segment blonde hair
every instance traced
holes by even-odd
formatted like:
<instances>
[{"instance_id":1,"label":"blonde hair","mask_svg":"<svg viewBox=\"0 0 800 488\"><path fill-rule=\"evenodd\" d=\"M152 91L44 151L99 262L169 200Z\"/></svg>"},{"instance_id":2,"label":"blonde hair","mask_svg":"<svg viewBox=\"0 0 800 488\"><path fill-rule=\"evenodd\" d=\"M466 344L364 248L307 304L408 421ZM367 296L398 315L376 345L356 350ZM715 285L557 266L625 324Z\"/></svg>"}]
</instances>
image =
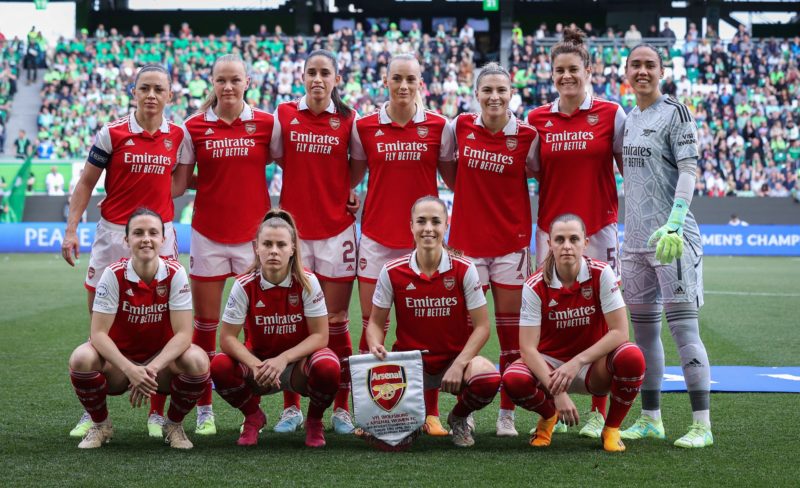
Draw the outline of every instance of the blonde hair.
<instances>
[{"instance_id":1,"label":"blonde hair","mask_svg":"<svg viewBox=\"0 0 800 488\"><path fill-rule=\"evenodd\" d=\"M294 279L300 283L305 291L311 292L311 284L305 273L302 260L300 243L298 242L297 229L293 218L289 212L280 208L272 208L266 214L256 233L256 241L264 228L282 228L287 230L290 235L294 253L290 260L290 267L289 271ZM253 263L247 273L262 269L262 264L256 251Z\"/></svg>"},{"instance_id":2,"label":"blonde hair","mask_svg":"<svg viewBox=\"0 0 800 488\"><path fill-rule=\"evenodd\" d=\"M205 112L210 108L214 108L217 103L217 98L213 86L213 75L216 68L219 63L230 62L236 62L241 64L246 78L248 75L248 68L247 64L239 54L228 54L217 57L212 65L211 72L212 86L206 98L200 107L199 112Z\"/></svg>"},{"instance_id":3,"label":"blonde hair","mask_svg":"<svg viewBox=\"0 0 800 488\"><path fill-rule=\"evenodd\" d=\"M555 261L554 255L551 249L548 249L548 252L543 262L542 267L543 280L546 285L550 286L552 280ZM580 225L585 238L586 230L585 224L579 216L570 213L566 213L558 216L552 220L550 226L548 234L552 234L552 230L556 223L563 223L577 221Z\"/></svg>"}]
</instances>

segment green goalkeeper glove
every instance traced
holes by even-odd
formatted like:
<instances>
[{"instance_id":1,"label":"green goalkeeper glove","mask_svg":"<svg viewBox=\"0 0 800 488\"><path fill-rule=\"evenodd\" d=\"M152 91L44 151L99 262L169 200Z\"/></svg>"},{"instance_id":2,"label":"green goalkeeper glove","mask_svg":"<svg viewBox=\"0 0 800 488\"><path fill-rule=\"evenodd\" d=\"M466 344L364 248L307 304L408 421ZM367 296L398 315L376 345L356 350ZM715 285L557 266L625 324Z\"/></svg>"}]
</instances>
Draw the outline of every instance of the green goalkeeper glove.
<instances>
[{"instance_id":1,"label":"green goalkeeper glove","mask_svg":"<svg viewBox=\"0 0 800 488\"><path fill-rule=\"evenodd\" d=\"M676 198L671 212L666 224L655 231L650 237L648 241L648 246L656 245L656 258L663 264L669 264L675 259L681 257L683 252L683 225L689 209L688 203L684 199Z\"/></svg>"}]
</instances>

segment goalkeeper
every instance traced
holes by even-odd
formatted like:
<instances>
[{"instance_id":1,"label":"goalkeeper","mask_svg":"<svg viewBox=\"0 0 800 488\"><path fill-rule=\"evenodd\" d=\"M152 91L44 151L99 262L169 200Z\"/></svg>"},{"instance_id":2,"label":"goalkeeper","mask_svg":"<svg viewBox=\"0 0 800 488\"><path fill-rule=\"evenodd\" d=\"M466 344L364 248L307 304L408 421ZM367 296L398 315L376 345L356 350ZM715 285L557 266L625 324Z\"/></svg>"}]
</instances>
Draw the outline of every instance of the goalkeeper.
<instances>
[{"instance_id":1,"label":"goalkeeper","mask_svg":"<svg viewBox=\"0 0 800 488\"><path fill-rule=\"evenodd\" d=\"M664 73L662 60L657 50L646 44L633 49L626 61L626 76L635 91L637 105L629 114L625 124L623 143L625 206L625 230L621 268L625 302L629 305L636 342L645 356L647 368L641 389L642 413L634 425L621 433L622 439L666 438L660 411L661 386L664 369L664 351L660 337L663 309L672 336L676 343L692 409L693 422L688 432L673 443L678 447L699 448L713 445L710 423L710 364L699 334L698 312L703 303L702 264L702 245L698 225L689 209L695 184L698 153L696 124L687 107L660 92L659 84Z\"/></svg>"}]
</instances>

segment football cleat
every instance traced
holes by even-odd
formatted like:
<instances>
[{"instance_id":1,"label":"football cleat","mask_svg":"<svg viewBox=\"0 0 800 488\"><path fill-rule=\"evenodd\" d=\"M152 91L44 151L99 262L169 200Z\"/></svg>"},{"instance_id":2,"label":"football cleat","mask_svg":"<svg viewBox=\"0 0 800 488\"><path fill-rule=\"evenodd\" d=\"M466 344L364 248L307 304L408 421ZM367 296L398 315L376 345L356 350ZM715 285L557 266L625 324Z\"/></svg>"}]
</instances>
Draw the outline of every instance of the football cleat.
<instances>
[{"instance_id":1,"label":"football cleat","mask_svg":"<svg viewBox=\"0 0 800 488\"><path fill-rule=\"evenodd\" d=\"M598 412L593 410L588 414L588 418L586 423L579 432L580 436L592 438L600 438L605 422L603 415Z\"/></svg>"},{"instance_id":2,"label":"football cleat","mask_svg":"<svg viewBox=\"0 0 800 488\"><path fill-rule=\"evenodd\" d=\"M320 448L326 446L326 441L324 435L324 427L321 419L311 419L310 417L306 423L306 434L305 445L314 448Z\"/></svg>"},{"instance_id":3,"label":"football cleat","mask_svg":"<svg viewBox=\"0 0 800 488\"><path fill-rule=\"evenodd\" d=\"M69 433L69 437L80 438L85 437L89 430L92 426L92 421L90 415L85 410L79 421L75 426Z\"/></svg>"},{"instance_id":4,"label":"football cleat","mask_svg":"<svg viewBox=\"0 0 800 488\"><path fill-rule=\"evenodd\" d=\"M515 427L515 419L513 415L505 414L500 414L497 419L496 424L496 436L501 437L515 437L519 435Z\"/></svg>"},{"instance_id":5,"label":"football cleat","mask_svg":"<svg viewBox=\"0 0 800 488\"><path fill-rule=\"evenodd\" d=\"M301 411L296 406L292 405L284 410L280 419L273 428L273 431L277 433L290 433L294 432L304 424L304 417Z\"/></svg>"},{"instance_id":6,"label":"football cleat","mask_svg":"<svg viewBox=\"0 0 800 488\"><path fill-rule=\"evenodd\" d=\"M691 426L689 432L674 442L675 447L690 448L701 448L711 446L713 445L713 436L710 428L711 427L699 422L694 422Z\"/></svg>"},{"instance_id":7,"label":"football cleat","mask_svg":"<svg viewBox=\"0 0 800 488\"><path fill-rule=\"evenodd\" d=\"M336 408L332 416L332 422L335 433L344 435L353 433L355 427L352 422L349 412L341 408Z\"/></svg>"},{"instance_id":8,"label":"football cleat","mask_svg":"<svg viewBox=\"0 0 800 488\"><path fill-rule=\"evenodd\" d=\"M428 415L425 420L425 424L423 426L423 430L427 435L436 437L445 436L449 435L449 433L442 425L438 416Z\"/></svg>"},{"instance_id":9,"label":"football cleat","mask_svg":"<svg viewBox=\"0 0 800 488\"><path fill-rule=\"evenodd\" d=\"M452 439L454 444L459 447L469 447L473 446L475 442L469 424L468 426L467 417L456 417L451 411L447 420L452 432Z\"/></svg>"},{"instance_id":10,"label":"football cleat","mask_svg":"<svg viewBox=\"0 0 800 488\"><path fill-rule=\"evenodd\" d=\"M256 412L250 415L246 416L242 427L240 436L237 441L237 445L244 446L255 446L258 441L258 434L266 423L266 417L262 410L259 408Z\"/></svg>"},{"instance_id":11,"label":"football cleat","mask_svg":"<svg viewBox=\"0 0 800 488\"><path fill-rule=\"evenodd\" d=\"M558 415L557 413L548 419L541 417L538 422L534 433L530 438L529 442L532 447L548 447L551 443L553 431L558 420Z\"/></svg>"},{"instance_id":12,"label":"football cleat","mask_svg":"<svg viewBox=\"0 0 800 488\"><path fill-rule=\"evenodd\" d=\"M178 449L193 449L193 444L188 438L183 428L182 423L166 422L163 427L164 442L170 445L170 447Z\"/></svg>"},{"instance_id":13,"label":"football cleat","mask_svg":"<svg viewBox=\"0 0 800 488\"><path fill-rule=\"evenodd\" d=\"M621 439L632 440L647 438L666 439L663 423L661 419L655 419L643 413L632 426L620 433Z\"/></svg>"},{"instance_id":14,"label":"football cleat","mask_svg":"<svg viewBox=\"0 0 800 488\"><path fill-rule=\"evenodd\" d=\"M215 417L213 411L208 410L203 412L198 411L197 418L197 423L196 425L195 434L200 435L215 435L217 432L215 424Z\"/></svg>"},{"instance_id":15,"label":"football cleat","mask_svg":"<svg viewBox=\"0 0 800 488\"><path fill-rule=\"evenodd\" d=\"M623 452L627 449L622 441L621 442L619 428L603 427L601 433L601 437L604 450L608 452Z\"/></svg>"},{"instance_id":16,"label":"football cleat","mask_svg":"<svg viewBox=\"0 0 800 488\"><path fill-rule=\"evenodd\" d=\"M553 433L564 433L568 432L568 427L566 424L559 420L556 424L553 430ZM530 429L529 433L532 437L534 435L536 431L536 427L534 427Z\"/></svg>"},{"instance_id":17,"label":"football cleat","mask_svg":"<svg viewBox=\"0 0 800 488\"><path fill-rule=\"evenodd\" d=\"M104 444L109 442L113 437L113 428L109 419L104 422L99 424L92 423L91 427L88 430L86 435L79 444L78 447L82 449L92 449L101 447Z\"/></svg>"},{"instance_id":18,"label":"football cleat","mask_svg":"<svg viewBox=\"0 0 800 488\"><path fill-rule=\"evenodd\" d=\"M163 427L165 423L165 418L157 413L151 413L148 418L147 425L148 433L149 437L158 438L163 438Z\"/></svg>"}]
</instances>

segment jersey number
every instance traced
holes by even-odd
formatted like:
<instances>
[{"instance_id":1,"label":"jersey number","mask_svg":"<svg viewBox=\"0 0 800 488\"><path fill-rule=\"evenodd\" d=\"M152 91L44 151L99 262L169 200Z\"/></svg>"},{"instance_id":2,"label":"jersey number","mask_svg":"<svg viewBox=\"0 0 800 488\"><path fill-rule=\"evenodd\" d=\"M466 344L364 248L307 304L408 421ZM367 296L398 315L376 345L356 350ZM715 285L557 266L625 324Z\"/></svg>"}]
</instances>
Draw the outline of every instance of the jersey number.
<instances>
[{"instance_id":1,"label":"jersey number","mask_svg":"<svg viewBox=\"0 0 800 488\"><path fill-rule=\"evenodd\" d=\"M617 269L616 262L616 252L617 252L615 248L607 248L607 263L615 270Z\"/></svg>"},{"instance_id":2,"label":"jersey number","mask_svg":"<svg viewBox=\"0 0 800 488\"><path fill-rule=\"evenodd\" d=\"M344 249L342 257L342 263L355 263L355 244L351 241L345 241L342 246Z\"/></svg>"}]
</instances>

